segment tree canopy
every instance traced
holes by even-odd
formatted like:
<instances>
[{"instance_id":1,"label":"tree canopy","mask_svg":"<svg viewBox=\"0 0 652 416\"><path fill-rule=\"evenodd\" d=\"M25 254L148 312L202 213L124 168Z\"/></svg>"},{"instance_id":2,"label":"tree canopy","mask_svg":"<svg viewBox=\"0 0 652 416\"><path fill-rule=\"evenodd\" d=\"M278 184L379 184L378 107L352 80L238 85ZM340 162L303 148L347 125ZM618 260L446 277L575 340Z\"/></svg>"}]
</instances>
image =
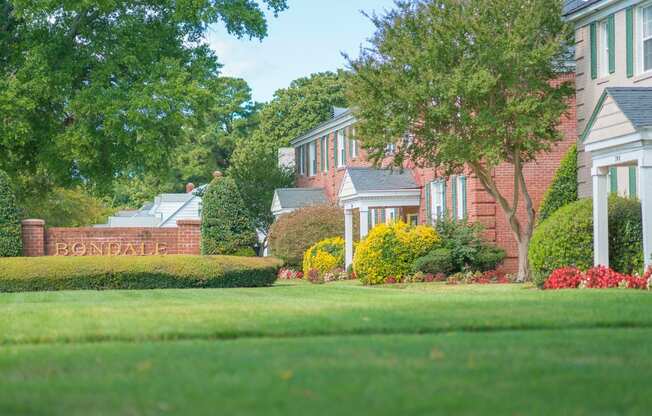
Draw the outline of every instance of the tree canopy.
<instances>
[{"instance_id":1,"label":"tree canopy","mask_svg":"<svg viewBox=\"0 0 652 416\"><path fill-rule=\"evenodd\" d=\"M351 62L354 74L348 94L359 121L357 133L372 158L377 161L384 158L387 143L398 145L394 161L399 166L408 158L423 166L433 167L446 174L470 169L484 187L498 202L508 219L519 245L521 278L528 278L527 249L533 228L535 213L522 170L523 164L534 159L563 138L557 128L561 116L567 111L567 99L574 92L570 84L555 82L562 70L573 33L561 17L562 0L525 0L517 2L510 0L430 0L416 2L398 1L397 9L383 16L371 17L377 29L368 48L363 49L360 58ZM498 188L491 170L501 163L510 163L514 168L513 186L506 191ZM519 205L526 208L528 220L522 223L517 216Z\"/></svg>"},{"instance_id":2,"label":"tree canopy","mask_svg":"<svg viewBox=\"0 0 652 416\"><path fill-rule=\"evenodd\" d=\"M183 145L192 145L192 141L210 141L213 145L205 147L219 165L228 154L222 156L220 141L231 143L240 125L236 122L239 116L252 110L248 89L242 81L220 78L218 59L202 39L209 25L222 24L230 35L263 39L268 34L264 7L276 14L287 7L286 0L230 1L152 0L52 1L0 0L0 155L0 167L23 185L50 187L57 185L68 186L78 182L107 192L118 177L133 178L160 171L176 162L186 169L194 168L177 159L185 155ZM233 145L224 146L229 153ZM196 172L184 172L192 177Z\"/></svg>"}]
</instances>

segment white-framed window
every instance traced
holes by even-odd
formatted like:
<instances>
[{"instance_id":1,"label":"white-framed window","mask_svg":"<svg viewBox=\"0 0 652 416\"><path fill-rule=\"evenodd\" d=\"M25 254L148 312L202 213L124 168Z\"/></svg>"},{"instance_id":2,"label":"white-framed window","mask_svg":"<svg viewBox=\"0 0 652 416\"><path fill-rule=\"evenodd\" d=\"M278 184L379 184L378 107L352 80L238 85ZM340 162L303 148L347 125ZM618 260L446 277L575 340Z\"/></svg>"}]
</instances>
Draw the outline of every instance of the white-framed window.
<instances>
[{"instance_id":1,"label":"white-framed window","mask_svg":"<svg viewBox=\"0 0 652 416\"><path fill-rule=\"evenodd\" d=\"M389 155L394 155L396 151L396 146L393 142L392 144L388 144L386 147L386 154Z\"/></svg>"},{"instance_id":2,"label":"white-framed window","mask_svg":"<svg viewBox=\"0 0 652 416\"><path fill-rule=\"evenodd\" d=\"M346 166L346 138L344 130L338 130L336 135L337 139L338 163L336 167L341 168Z\"/></svg>"},{"instance_id":3,"label":"white-framed window","mask_svg":"<svg viewBox=\"0 0 652 416\"><path fill-rule=\"evenodd\" d=\"M358 143L356 137L356 128L352 127L350 131L350 136L349 143L351 158L355 160L358 156Z\"/></svg>"},{"instance_id":4,"label":"white-framed window","mask_svg":"<svg viewBox=\"0 0 652 416\"><path fill-rule=\"evenodd\" d=\"M609 60L610 52L609 48L610 40L609 38L610 34L608 18L604 20L599 22L598 25L598 72L600 77L609 76Z\"/></svg>"},{"instance_id":5,"label":"white-framed window","mask_svg":"<svg viewBox=\"0 0 652 416\"><path fill-rule=\"evenodd\" d=\"M430 184L431 188L431 202L430 200L431 208L430 213L431 211L432 220L435 221L444 218L446 211L446 188L444 180L439 180Z\"/></svg>"},{"instance_id":6,"label":"white-framed window","mask_svg":"<svg viewBox=\"0 0 652 416\"><path fill-rule=\"evenodd\" d=\"M299 175L305 175L305 146L302 145L298 147L297 157L298 156L297 164L298 172Z\"/></svg>"},{"instance_id":7,"label":"white-framed window","mask_svg":"<svg viewBox=\"0 0 652 416\"><path fill-rule=\"evenodd\" d=\"M467 178L464 176L456 176L451 179L455 182L453 185L453 192L454 204L453 215L455 219L462 220L467 217Z\"/></svg>"},{"instance_id":8,"label":"white-framed window","mask_svg":"<svg viewBox=\"0 0 652 416\"><path fill-rule=\"evenodd\" d=\"M649 72L652 71L652 3L642 6L639 10L639 17L638 22L639 26L638 35L639 40L638 43L639 68L641 73Z\"/></svg>"},{"instance_id":9,"label":"white-framed window","mask_svg":"<svg viewBox=\"0 0 652 416\"><path fill-rule=\"evenodd\" d=\"M398 208L386 208L385 211L385 219L386 223L391 223L397 221L399 211Z\"/></svg>"},{"instance_id":10,"label":"white-framed window","mask_svg":"<svg viewBox=\"0 0 652 416\"><path fill-rule=\"evenodd\" d=\"M329 136L325 136L321 138L321 150L320 148L321 156L321 168L322 172L328 172L329 168L328 137Z\"/></svg>"},{"instance_id":11,"label":"white-framed window","mask_svg":"<svg viewBox=\"0 0 652 416\"><path fill-rule=\"evenodd\" d=\"M317 172L317 145L316 141L314 141L309 144L309 170L310 168L309 175L311 176L315 176Z\"/></svg>"}]
</instances>

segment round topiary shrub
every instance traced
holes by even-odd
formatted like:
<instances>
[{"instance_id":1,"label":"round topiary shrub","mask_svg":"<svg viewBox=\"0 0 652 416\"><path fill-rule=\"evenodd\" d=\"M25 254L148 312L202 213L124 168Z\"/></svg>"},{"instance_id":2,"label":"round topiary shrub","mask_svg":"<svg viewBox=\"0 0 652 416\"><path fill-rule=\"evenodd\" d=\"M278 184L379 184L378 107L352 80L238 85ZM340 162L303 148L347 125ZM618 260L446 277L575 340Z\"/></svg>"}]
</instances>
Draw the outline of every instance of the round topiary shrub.
<instances>
[{"instance_id":1,"label":"round topiary shrub","mask_svg":"<svg viewBox=\"0 0 652 416\"><path fill-rule=\"evenodd\" d=\"M345 256L345 240L340 237L334 237L319 242L308 249L305 253L303 261L303 266L304 276L307 276L311 270L316 270L322 273L330 272L338 268L344 268Z\"/></svg>"},{"instance_id":2,"label":"round topiary shrub","mask_svg":"<svg viewBox=\"0 0 652 416\"><path fill-rule=\"evenodd\" d=\"M20 212L16 204L16 200L15 195L10 185L10 180L8 176L4 171L0 171L0 257L16 257L21 255L22 251L21 225L20 222Z\"/></svg>"},{"instance_id":3,"label":"round topiary shrub","mask_svg":"<svg viewBox=\"0 0 652 416\"><path fill-rule=\"evenodd\" d=\"M306 250L322 240L336 236L344 237L344 213L342 209L331 205L319 205L299 209L291 213L280 216L270 229L269 238L269 247L272 255L285 261L288 266L295 267L301 267Z\"/></svg>"},{"instance_id":4,"label":"round topiary shrub","mask_svg":"<svg viewBox=\"0 0 652 416\"><path fill-rule=\"evenodd\" d=\"M593 220L592 199L582 199L561 208L537 226L531 240L529 258L535 276L545 278L553 271L559 268L572 266L585 271L593 266ZM613 196L609 200L609 237L610 264L614 270L623 273L642 272L643 264L641 219L641 204L636 200Z\"/></svg>"},{"instance_id":5,"label":"round topiary shrub","mask_svg":"<svg viewBox=\"0 0 652 416\"><path fill-rule=\"evenodd\" d=\"M201 252L205 255L245 255L250 256L254 253L253 248L257 242L257 233L236 185L232 179L227 177L217 177L207 188L202 198Z\"/></svg>"},{"instance_id":6,"label":"round topiary shrub","mask_svg":"<svg viewBox=\"0 0 652 416\"><path fill-rule=\"evenodd\" d=\"M382 224L373 228L369 234L357 247L354 259L354 271L364 284L383 284L389 279L399 281L411 273L414 261L430 252L439 246L441 239L433 227L421 226L412 227L402 222L387 224Z\"/></svg>"},{"instance_id":7,"label":"round topiary shrub","mask_svg":"<svg viewBox=\"0 0 652 416\"><path fill-rule=\"evenodd\" d=\"M543 221L560 208L578 199L577 190L577 172L578 168L577 161L578 154L576 145L573 145L564 156L549 188L545 194L539 210L539 221Z\"/></svg>"},{"instance_id":8,"label":"round topiary shrub","mask_svg":"<svg viewBox=\"0 0 652 416\"><path fill-rule=\"evenodd\" d=\"M454 268L451 250L446 248L437 248L424 256L417 259L413 264L413 270L415 273L420 272L427 274L431 274L435 275L441 273L445 275L449 275L453 272Z\"/></svg>"}]
</instances>

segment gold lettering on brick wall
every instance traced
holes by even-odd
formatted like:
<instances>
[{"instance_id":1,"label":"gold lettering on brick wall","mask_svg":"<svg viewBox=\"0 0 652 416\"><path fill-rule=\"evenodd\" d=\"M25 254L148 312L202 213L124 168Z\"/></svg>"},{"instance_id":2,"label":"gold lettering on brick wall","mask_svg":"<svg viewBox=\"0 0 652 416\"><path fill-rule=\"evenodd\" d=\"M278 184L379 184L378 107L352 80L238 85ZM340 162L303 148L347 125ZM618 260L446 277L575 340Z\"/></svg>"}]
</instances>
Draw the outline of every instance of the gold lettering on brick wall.
<instances>
[{"instance_id":1,"label":"gold lettering on brick wall","mask_svg":"<svg viewBox=\"0 0 652 416\"><path fill-rule=\"evenodd\" d=\"M168 243L160 242L123 243L114 241L112 242L84 242L78 241L76 242L55 243L55 256L143 256L166 255L168 251Z\"/></svg>"}]
</instances>

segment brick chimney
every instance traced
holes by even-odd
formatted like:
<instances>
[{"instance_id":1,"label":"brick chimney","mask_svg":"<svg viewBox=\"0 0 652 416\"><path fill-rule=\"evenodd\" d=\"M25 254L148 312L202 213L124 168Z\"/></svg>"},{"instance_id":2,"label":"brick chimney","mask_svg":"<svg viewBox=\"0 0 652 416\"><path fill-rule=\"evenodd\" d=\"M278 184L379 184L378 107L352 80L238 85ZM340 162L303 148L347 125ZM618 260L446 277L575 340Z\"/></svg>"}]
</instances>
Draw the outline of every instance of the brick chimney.
<instances>
[{"instance_id":1,"label":"brick chimney","mask_svg":"<svg viewBox=\"0 0 652 416\"><path fill-rule=\"evenodd\" d=\"M195 189L195 185L192 183L187 183L186 188L186 193L190 193Z\"/></svg>"}]
</instances>

